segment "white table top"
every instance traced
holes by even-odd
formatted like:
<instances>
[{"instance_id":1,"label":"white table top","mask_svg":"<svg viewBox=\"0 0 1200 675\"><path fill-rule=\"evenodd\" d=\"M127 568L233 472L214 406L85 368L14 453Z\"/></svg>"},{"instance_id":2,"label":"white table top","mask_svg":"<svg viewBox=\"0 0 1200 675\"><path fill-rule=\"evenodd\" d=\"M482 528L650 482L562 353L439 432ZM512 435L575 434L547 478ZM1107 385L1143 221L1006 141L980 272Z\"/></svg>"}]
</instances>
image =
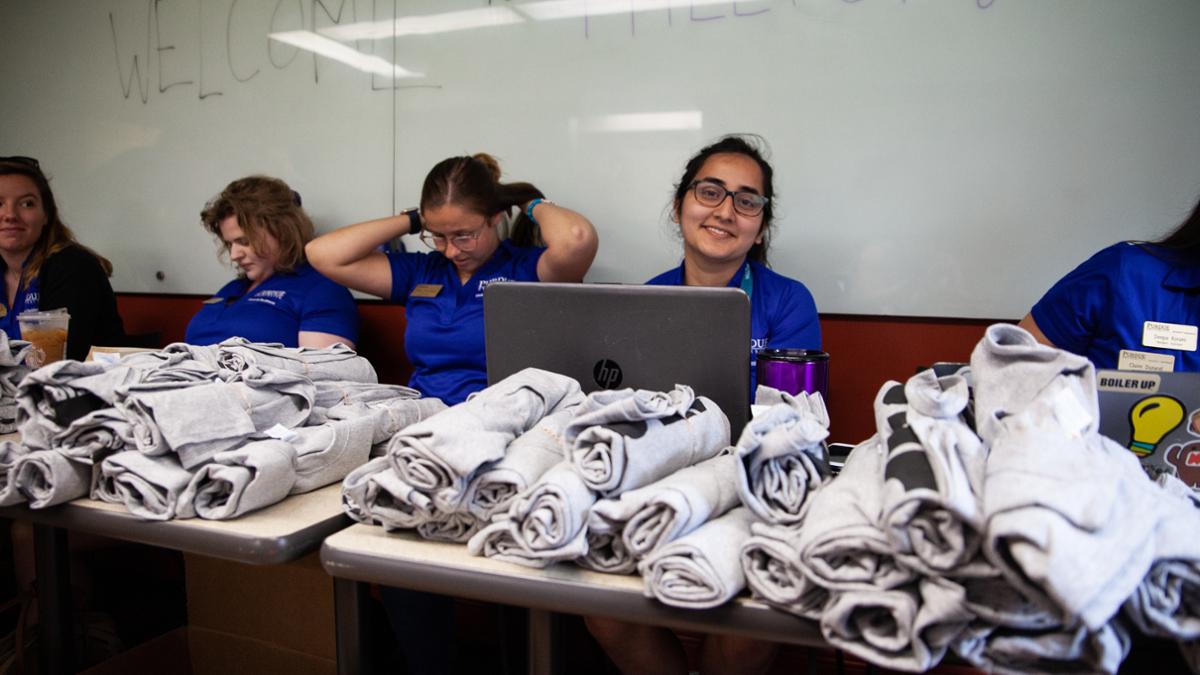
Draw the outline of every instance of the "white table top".
<instances>
[{"instance_id":1,"label":"white table top","mask_svg":"<svg viewBox=\"0 0 1200 675\"><path fill-rule=\"evenodd\" d=\"M292 496L274 505L231 520L207 520L196 518L166 521L145 521L128 512L123 505L82 499L46 509L34 510L22 505L0 508L0 516L200 554L254 564L276 564L297 558L314 549L328 535L352 523L344 514L341 502L341 486L339 482L308 493Z\"/></svg>"},{"instance_id":2,"label":"white table top","mask_svg":"<svg viewBox=\"0 0 1200 675\"><path fill-rule=\"evenodd\" d=\"M338 578L383 584L533 608L576 614L603 616L682 629L740 634L769 640L816 646L824 644L817 625L746 598L740 598L711 610L692 610L670 607L644 596L641 576L596 573L564 562L540 570L469 554L465 545L426 541L412 532L387 533L380 527L357 524L327 537L320 554L326 571Z\"/></svg>"}]
</instances>

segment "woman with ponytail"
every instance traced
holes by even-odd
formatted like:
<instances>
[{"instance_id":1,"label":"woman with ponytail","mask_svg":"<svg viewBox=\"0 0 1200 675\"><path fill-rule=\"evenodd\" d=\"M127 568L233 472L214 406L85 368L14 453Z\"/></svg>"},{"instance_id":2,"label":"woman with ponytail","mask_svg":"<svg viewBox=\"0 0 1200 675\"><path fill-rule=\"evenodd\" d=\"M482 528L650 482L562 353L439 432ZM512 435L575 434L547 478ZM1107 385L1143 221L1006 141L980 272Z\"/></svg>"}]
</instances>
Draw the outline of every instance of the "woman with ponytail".
<instances>
[{"instance_id":1,"label":"woman with ponytail","mask_svg":"<svg viewBox=\"0 0 1200 675\"><path fill-rule=\"evenodd\" d=\"M580 214L547 201L538 189L527 183L502 183L498 162L487 154L447 158L433 167L424 182L419 206L396 215L349 226L311 241L305 249L310 264L335 282L406 305L405 351L415 370L409 384L426 396L439 398L451 406L486 386L482 297L487 284L499 281L581 282L597 251L598 239L592 224ZM380 246L404 234L416 234L433 250L429 253L383 252ZM514 213L508 234L504 231Z\"/></svg>"},{"instance_id":2,"label":"woman with ponytail","mask_svg":"<svg viewBox=\"0 0 1200 675\"><path fill-rule=\"evenodd\" d=\"M407 325L404 347L415 370L409 384L423 394L453 405L486 386L482 291L496 281L580 282L596 254L598 239L592 224L580 214L547 201L538 189L527 183L501 183L498 162L488 154L447 158L434 166L424 181L419 206L397 215L356 224L314 239L305 247L309 263L333 281L405 305ZM409 673L450 674L455 655L454 605L447 597L404 589L380 587L382 599ZM431 253L383 252L380 246L404 234L419 235Z\"/></svg>"}]
</instances>

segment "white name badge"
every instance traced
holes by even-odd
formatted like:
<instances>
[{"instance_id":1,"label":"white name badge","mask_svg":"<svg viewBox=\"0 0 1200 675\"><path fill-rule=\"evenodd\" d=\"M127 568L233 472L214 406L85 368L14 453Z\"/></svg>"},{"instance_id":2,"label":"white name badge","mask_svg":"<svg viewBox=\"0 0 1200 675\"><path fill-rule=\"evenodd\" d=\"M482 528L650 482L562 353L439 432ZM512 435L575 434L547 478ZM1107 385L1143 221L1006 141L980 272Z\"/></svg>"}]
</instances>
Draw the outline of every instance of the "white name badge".
<instances>
[{"instance_id":1,"label":"white name badge","mask_svg":"<svg viewBox=\"0 0 1200 675\"><path fill-rule=\"evenodd\" d=\"M1157 372L1172 372L1174 368L1175 356L1129 350L1121 350L1119 355L1118 370Z\"/></svg>"},{"instance_id":2,"label":"white name badge","mask_svg":"<svg viewBox=\"0 0 1200 675\"><path fill-rule=\"evenodd\" d=\"M1197 351L1197 337L1200 330L1197 326L1148 321L1145 321L1143 327L1143 338L1142 345L1150 347L1187 351Z\"/></svg>"}]
</instances>

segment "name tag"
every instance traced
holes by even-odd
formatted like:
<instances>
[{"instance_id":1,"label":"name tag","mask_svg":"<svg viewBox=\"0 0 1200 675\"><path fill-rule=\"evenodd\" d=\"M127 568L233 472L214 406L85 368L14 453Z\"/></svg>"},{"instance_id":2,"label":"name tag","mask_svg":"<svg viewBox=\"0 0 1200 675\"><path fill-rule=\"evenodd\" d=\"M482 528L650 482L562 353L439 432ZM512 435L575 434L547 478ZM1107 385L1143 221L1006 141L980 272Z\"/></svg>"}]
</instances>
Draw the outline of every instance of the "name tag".
<instances>
[{"instance_id":1,"label":"name tag","mask_svg":"<svg viewBox=\"0 0 1200 675\"><path fill-rule=\"evenodd\" d=\"M1129 350L1120 350L1118 365L1118 370L1127 370L1153 372L1172 372L1174 368L1175 356Z\"/></svg>"},{"instance_id":2,"label":"name tag","mask_svg":"<svg viewBox=\"0 0 1200 675\"><path fill-rule=\"evenodd\" d=\"M1143 325L1143 332L1142 345L1149 347L1186 351L1196 351L1197 347L1198 326L1149 321L1145 321Z\"/></svg>"},{"instance_id":3,"label":"name tag","mask_svg":"<svg viewBox=\"0 0 1200 675\"><path fill-rule=\"evenodd\" d=\"M440 284L417 284L414 288L409 297L422 298L432 298L437 296L440 292L443 286Z\"/></svg>"}]
</instances>

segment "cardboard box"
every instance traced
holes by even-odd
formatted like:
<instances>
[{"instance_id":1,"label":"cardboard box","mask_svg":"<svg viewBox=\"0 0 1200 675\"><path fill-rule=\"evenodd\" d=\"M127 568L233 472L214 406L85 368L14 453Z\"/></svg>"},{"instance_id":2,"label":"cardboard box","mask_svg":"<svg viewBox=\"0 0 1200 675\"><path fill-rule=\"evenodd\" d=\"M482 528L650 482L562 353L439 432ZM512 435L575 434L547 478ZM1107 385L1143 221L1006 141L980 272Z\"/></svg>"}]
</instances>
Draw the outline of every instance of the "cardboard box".
<instances>
[{"instance_id":1,"label":"cardboard box","mask_svg":"<svg viewBox=\"0 0 1200 675\"><path fill-rule=\"evenodd\" d=\"M188 622L190 626L236 635L323 659L334 660L336 653L336 636L334 618L333 582L321 566L317 552L296 561L282 565L262 566L250 565L190 554L185 555L186 582L188 603Z\"/></svg>"},{"instance_id":2,"label":"cardboard box","mask_svg":"<svg viewBox=\"0 0 1200 675\"><path fill-rule=\"evenodd\" d=\"M132 673L179 673L183 675L229 675L233 673L286 673L292 675L334 675L336 671L336 641L332 579L322 569L317 552L295 562L270 566L248 565L186 553L185 559L189 625L164 634L83 672L87 675L112 675Z\"/></svg>"}]
</instances>

